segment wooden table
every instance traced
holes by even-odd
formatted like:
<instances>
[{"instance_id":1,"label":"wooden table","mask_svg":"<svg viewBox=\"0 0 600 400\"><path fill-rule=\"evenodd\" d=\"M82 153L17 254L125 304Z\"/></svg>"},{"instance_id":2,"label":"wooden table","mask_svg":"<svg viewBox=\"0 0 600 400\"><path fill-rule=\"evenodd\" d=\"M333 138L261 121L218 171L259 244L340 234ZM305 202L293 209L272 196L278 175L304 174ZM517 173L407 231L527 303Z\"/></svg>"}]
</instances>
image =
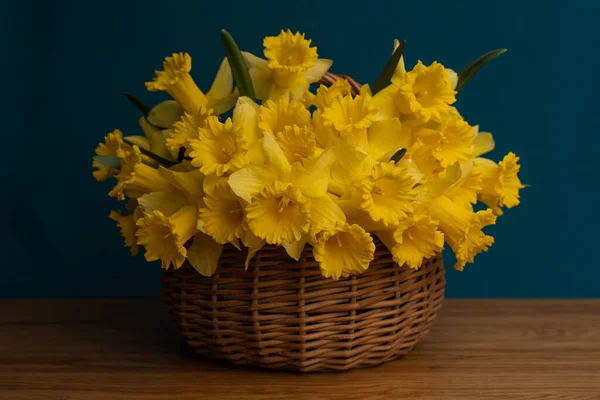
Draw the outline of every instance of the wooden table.
<instances>
[{"instance_id":1,"label":"wooden table","mask_svg":"<svg viewBox=\"0 0 600 400\"><path fill-rule=\"evenodd\" d=\"M259 370L206 361L191 353L172 328L158 300L0 300L0 400L40 399L47 400L119 399L123 400L194 399L334 399L488 399L600 399L600 301L447 300L430 334L406 358L375 368L339 373L300 374Z\"/></svg>"}]
</instances>

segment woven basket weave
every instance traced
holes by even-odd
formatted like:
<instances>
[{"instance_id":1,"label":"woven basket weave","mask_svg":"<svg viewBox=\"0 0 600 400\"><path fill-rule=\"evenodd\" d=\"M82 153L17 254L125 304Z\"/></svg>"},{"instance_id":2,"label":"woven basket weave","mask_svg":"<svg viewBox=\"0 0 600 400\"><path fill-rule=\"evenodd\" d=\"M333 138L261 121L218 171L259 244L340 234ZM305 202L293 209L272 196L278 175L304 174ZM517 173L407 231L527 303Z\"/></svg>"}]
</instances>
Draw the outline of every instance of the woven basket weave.
<instances>
[{"instance_id":1,"label":"woven basket weave","mask_svg":"<svg viewBox=\"0 0 600 400\"><path fill-rule=\"evenodd\" d=\"M237 364L253 365L268 368L302 371L344 370L377 365L407 354L429 330L442 304L445 283L443 263L441 255L425 261L419 271L397 266L387 248L375 237L376 250L374 258L366 272L336 281L323 277L309 245L304 249L299 262L292 260L282 247L266 246L256 253L246 272L244 268L246 253L228 245L224 247L216 273L210 278L202 276L187 263L179 269L164 271L162 277L163 297L169 314L188 343L196 352L209 358L225 359ZM340 77L348 80L355 95L360 89L360 84L346 76L327 73L320 82L329 85Z\"/></svg>"},{"instance_id":2,"label":"woven basket weave","mask_svg":"<svg viewBox=\"0 0 600 400\"><path fill-rule=\"evenodd\" d=\"M245 254L228 245L224 248L217 271L211 278L203 277L188 264L177 270L164 271L162 279L163 296L169 314L191 347L198 353L210 358L225 359L238 364L248 364L262 367L302 371L331 370L346 370L351 368L373 366L399 357L409 352L428 331L442 303L445 283L443 265L441 256L430 259L417 271L397 266L387 248L375 238L376 248L375 257L367 271L359 275L336 281L323 277L309 245L303 252L299 262L291 260L282 247L266 246L257 253L248 270L244 271Z\"/></svg>"}]
</instances>

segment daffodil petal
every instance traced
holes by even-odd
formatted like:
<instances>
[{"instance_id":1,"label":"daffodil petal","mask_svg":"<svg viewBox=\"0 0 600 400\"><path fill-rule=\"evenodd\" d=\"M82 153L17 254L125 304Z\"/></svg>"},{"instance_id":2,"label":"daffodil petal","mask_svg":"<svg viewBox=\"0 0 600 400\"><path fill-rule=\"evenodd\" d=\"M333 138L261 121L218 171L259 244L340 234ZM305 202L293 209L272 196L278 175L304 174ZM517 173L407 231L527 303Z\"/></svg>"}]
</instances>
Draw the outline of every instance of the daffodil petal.
<instances>
[{"instance_id":1,"label":"daffodil petal","mask_svg":"<svg viewBox=\"0 0 600 400\"><path fill-rule=\"evenodd\" d=\"M368 140L368 153L377 160L382 161L388 161L390 156L392 155L401 148L408 148L411 143L411 136L403 134L401 124L398 119L388 119L374 123L369 129L367 134Z\"/></svg>"},{"instance_id":2,"label":"daffodil petal","mask_svg":"<svg viewBox=\"0 0 600 400\"><path fill-rule=\"evenodd\" d=\"M187 251L187 257L192 267L202 275L207 277L212 276L217 269L223 246L214 241L211 237L201 232L200 232L195 235L192 243L190 247Z\"/></svg>"},{"instance_id":3,"label":"daffodil petal","mask_svg":"<svg viewBox=\"0 0 600 400\"><path fill-rule=\"evenodd\" d=\"M244 96L239 98L233 112L233 121L234 125L241 127L243 139L248 145L250 145L263 136L258 127L258 121L260 108L258 104L253 101L249 98Z\"/></svg>"},{"instance_id":4,"label":"daffodil petal","mask_svg":"<svg viewBox=\"0 0 600 400\"><path fill-rule=\"evenodd\" d=\"M346 221L346 216L342 210L330 196L323 196L321 197L311 199L310 216L312 221L311 226L311 232L315 233L320 231L333 229L337 223L344 222Z\"/></svg>"},{"instance_id":5,"label":"daffodil petal","mask_svg":"<svg viewBox=\"0 0 600 400\"><path fill-rule=\"evenodd\" d=\"M446 71L449 77L450 81L452 85L452 90L455 90L456 87L458 82L458 75L454 70L447 68L446 67Z\"/></svg>"},{"instance_id":6,"label":"daffodil petal","mask_svg":"<svg viewBox=\"0 0 600 400\"><path fill-rule=\"evenodd\" d=\"M384 230L380 230L373 233L381 240L381 241L386 247L391 254L392 250L396 244L396 242L394 238L394 230L392 229L388 229Z\"/></svg>"},{"instance_id":7,"label":"daffodil petal","mask_svg":"<svg viewBox=\"0 0 600 400\"><path fill-rule=\"evenodd\" d=\"M340 140L334 139L334 145L333 149L336 160L332 167L331 172L332 179L343 184L348 184L361 179L372 171L374 161L365 154L349 147L349 146Z\"/></svg>"},{"instance_id":8,"label":"daffodil petal","mask_svg":"<svg viewBox=\"0 0 600 400\"><path fill-rule=\"evenodd\" d=\"M174 100L167 100L160 103L151 109L147 117L148 120L152 125L163 128L169 128L176 122L181 119L181 117L183 114L183 110L179 104Z\"/></svg>"},{"instance_id":9,"label":"daffodil petal","mask_svg":"<svg viewBox=\"0 0 600 400\"><path fill-rule=\"evenodd\" d=\"M309 83L313 83L319 81L332 65L334 61L327 59L317 59L315 63L312 67L308 69L304 75L306 79L307 79Z\"/></svg>"},{"instance_id":10,"label":"daffodil petal","mask_svg":"<svg viewBox=\"0 0 600 400\"><path fill-rule=\"evenodd\" d=\"M473 141L472 147L473 155L474 157L478 157L493 150L495 147L495 142L491 133L485 132L479 132L475 137Z\"/></svg>"},{"instance_id":11,"label":"daffodil petal","mask_svg":"<svg viewBox=\"0 0 600 400\"><path fill-rule=\"evenodd\" d=\"M243 51L241 52L243 56L245 61L249 68L258 67L266 67L267 65L267 60L260 58L249 52L245 52Z\"/></svg>"},{"instance_id":12,"label":"daffodil petal","mask_svg":"<svg viewBox=\"0 0 600 400\"><path fill-rule=\"evenodd\" d=\"M181 191L172 188L167 189L167 190L148 193L141 196L137 199L140 206L147 214L157 210L159 211L168 217L172 215L184 206L188 204L187 200Z\"/></svg>"},{"instance_id":13,"label":"daffodil petal","mask_svg":"<svg viewBox=\"0 0 600 400\"><path fill-rule=\"evenodd\" d=\"M231 94L233 86L233 77L229 62L227 58L224 58L221 63L218 71L211 87L205 96L210 99L217 99L222 98Z\"/></svg>"},{"instance_id":14,"label":"daffodil petal","mask_svg":"<svg viewBox=\"0 0 600 400\"><path fill-rule=\"evenodd\" d=\"M134 136L127 136L123 138L126 139L130 142L146 150L150 150L150 145L148 140L147 137L136 135L132 135Z\"/></svg>"},{"instance_id":15,"label":"daffodil petal","mask_svg":"<svg viewBox=\"0 0 600 400\"><path fill-rule=\"evenodd\" d=\"M309 234L304 234L300 240L293 242L283 241L282 245L285 249L288 255L295 260L298 261L304 248L308 242Z\"/></svg>"},{"instance_id":16,"label":"daffodil petal","mask_svg":"<svg viewBox=\"0 0 600 400\"><path fill-rule=\"evenodd\" d=\"M266 100L273 96L270 95L271 90L275 88L273 75L269 69L265 66L257 66L250 69L249 73L250 75L255 92L257 98L261 100Z\"/></svg>"},{"instance_id":17,"label":"daffodil petal","mask_svg":"<svg viewBox=\"0 0 600 400\"><path fill-rule=\"evenodd\" d=\"M319 197L324 196L327 191L329 180L329 173L331 166L335 160L335 157L332 150L326 150L317 158L309 160L303 166L300 162L296 162L291 168L291 182L300 189L305 196L310 197Z\"/></svg>"},{"instance_id":18,"label":"daffodil petal","mask_svg":"<svg viewBox=\"0 0 600 400\"><path fill-rule=\"evenodd\" d=\"M245 262L245 269L247 270L250 262L255 255L266 243L266 241L258 237L248 230L243 233L241 240L243 244L248 250L247 255Z\"/></svg>"},{"instance_id":19,"label":"daffodil petal","mask_svg":"<svg viewBox=\"0 0 600 400\"><path fill-rule=\"evenodd\" d=\"M280 180L284 181L288 181L291 171L291 166L288 161L284 153L279 146L271 133L265 132L264 138L263 147L267 155L271 169L273 169L277 174Z\"/></svg>"},{"instance_id":20,"label":"daffodil petal","mask_svg":"<svg viewBox=\"0 0 600 400\"><path fill-rule=\"evenodd\" d=\"M228 95L214 100L211 98L211 102L210 104L213 109L215 114L220 115L225 113L235 106L238 96L237 88L236 91Z\"/></svg>"},{"instance_id":21,"label":"daffodil petal","mask_svg":"<svg viewBox=\"0 0 600 400\"><path fill-rule=\"evenodd\" d=\"M203 196L203 189L204 175L197 169L187 172L178 172L162 167L159 168L159 173L176 188L183 193L190 205L200 203Z\"/></svg>"},{"instance_id":22,"label":"daffodil petal","mask_svg":"<svg viewBox=\"0 0 600 400\"><path fill-rule=\"evenodd\" d=\"M172 131L171 129L166 129L162 130L156 130L148 135L150 150L151 152L169 160L175 160L174 154L167 148L166 142L166 138L169 137Z\"/></svg>"},{"instance_id":23,"label":"daffodil petal","mask_svg":"<svg viewBox=\"0 0 600 400\"><path fill-rule=\"evenodd\" d=\"M275 171L267 166L261 165L256 165L244 168L233 173L229 178L229 183L234 193L249 203L251 202L251 195L259 192L265 187L271 184L277 179L277 175Z\"/></svg>"}]
</instances>

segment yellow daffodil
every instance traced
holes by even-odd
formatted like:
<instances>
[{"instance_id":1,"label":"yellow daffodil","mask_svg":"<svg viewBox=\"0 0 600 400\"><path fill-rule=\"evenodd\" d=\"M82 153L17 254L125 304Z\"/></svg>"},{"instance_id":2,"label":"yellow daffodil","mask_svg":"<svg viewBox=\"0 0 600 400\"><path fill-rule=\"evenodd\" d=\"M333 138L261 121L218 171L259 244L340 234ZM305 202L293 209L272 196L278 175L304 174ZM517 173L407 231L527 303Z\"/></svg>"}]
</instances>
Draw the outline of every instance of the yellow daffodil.
<instances>
[{"instance_id":1,"label":"yellow daffodil","mask_svg":"<svg viewBox=\"0 0 600 400\"><path fill-rule=\"evenodd\" d=\"M334 99L336 99L351 95L351 88L349 82L345 79L338 79L330 86L320 85L317 89L314 95L307 91L304 100L306 106L315 106L322 111L331 106Z\"/></svg>"},{"instance_id":2,"label":"yellow daffodil","mask_svg":"<svg viewBox=\"0 0 600 400\"><path fill-rule=\"evenodd\" d=\"M405 73L403 82L398 88L394 95L394 101L397 108L400 113L415 118L420 119L426 122L430 120L441 122L443 114L448 113L451 109L451 105L456 101L455 96L456 92L452 89L452 82L444 66L436 62L432 63L430 66L426 66L419 61L412 71Z\"/></svg>"},{"instance_id":3,"label":"yellow daffodil","mask_svg":"<svg viewBox=\"0 0 600 400\"><path fill-rule=\"evenodd\" d=\"M184 113L180 120L173 124L173 129L169 136L166 139L166 146L173 152L178 152L182 147L187 149L190 145L191 140L199 138L199 130L206 127L208 118L213 115L213 109L207 109L203 104L194 114Z\"/></svg>"},{"instance_id":4,"label":"yellow daffodil","mask_svg":"<svg viewBox=\"0 0 600 400\"><path fill-rule=\"evenodd\" d=\"M320 156L306 161L304 165L298 161L291 165L273 135L267 132L262 142L264 154L266 158L265 163L249 165L232 174L229 178L229 183L234 193L249 203L252 201L252 195L258 193L274 182L290 183L301 190L302 194L311 198L317 198L325 195L329 181L329 171L334 160L332 151L324 151Z\"/></svg>"},{"instance_id":5,"label":"yellow daffodil","mask_svg":"<svg viewBox=\"0 0 600 400\"><path fill-rule=\"evenodd\" d=\"M454 163L467 161L472 158L472 147L475 134L471 126L465 121L459 117L455 116L448 116L442 122L435 127L422 126L413 133L415 141L410 150L410 157L414 159L418 167L430 178L434 177Z\"/></svg>"},{"instance_id":6,"label":"yellow daffodil","mask_svg":"<svg viewBox=\"0 0 600 400\"><path fill-rule=\"evenodd\" d=\"M364 95L337 97L333 98L330 106L325 108L322 114L323 126L333 128L339 137L350 146L366 153L378 160L387 160L400 148L409 146L410 138L403 134L400 121L396 118L387 118L378 111L370 95Z\"/></svg>"},{"instance_id":7,"label":"yellow daffodil","mask_svg":"<svg viewBox=\"0 0 600 400\"><path fill-rule=\"evenodd\" d=\"M437 178L429 181L424 187L428 192L428 197L435 198L444 195L460 206L470 211L472 210L473 204L477 203L478 194L481 190L481 175L477 170L473 168L473 162L470 161L462 164L456 163L449 167Z\"/></svg>"},{"instance_id":8,"label":"yellow daffodil","mask_svg":"<svg viewBox=\"0 0 600 400\"><path fill-rule=\"evenodd\" d=\"M303 234L308 232L310 227L310 201L303 195L299 189L294 187L289 183L276 181L253 196L252 201L246 208L248 226L255 235L266 240L267 243L281 245L284 241L293 242L300 240Z\"/></svg>"},{"instance_id":9,"label":"yellow daffodil","mask_svg":"<svg viewBox=\"0 0 600 400\"><path fill-rule=\"evenodd\" d=\"M184 262L186 258L187 252L185 245L197 232L197 208L191 204L183 207L172 215L168 217L158 210L145 214L145 216L137 221L137 231L138 243L144 246L146 250L145 257L147 261L151 261L160 260L163 269L168 269L171 265L175 268L179 268Z\"/></svg>"},{"instance_id":10,"label":"yellow daffodil","mask_svg":"<svg viewBox=\"0 0 600 400\"><path fill-rule=\"evenodd\" d=\"M331 105L334 99L341 98L351 94L351 90L349 82L344 79L338 79L329 87L322 85L318 88L315 96L307 91L304 100L306 106L314 105L318 108L313 113L312 118L315 135L316 140L320 147L325 148L329 148L333 146L333 138L338 135L334 127L329 123L326 125L322 115L323 111Z\"/></svg>"},{"instance_id":11,"label":"yellow daffodil","mask_svg":"<svg viewBox=\"0 0 600 400\"><path fill-rule=\"evenodd\" d=\"M203 227L203 221L199 216L199 208L204 207L203 198L204 176L197 168L190 171L180 172L170 169L160 168L159 173L168 181L169 185L165 190L149 193L140 197L138 201L145 214L144 218L138 221L138 243L145 246L147 261L161 260L163 268L168 268L171 264L175 268L179 268L187 258L191 265L201 274L209 276L216 270L223 245L216 243L214 239L200 231Z\"/></svg>"},{"instance_id":12,"label":"yellow daffodil","mask_svg":"<svg viewBox=\"0 0 600 400\"><path fill-rule=\"evenodd\" d=\"M114 210L109 214L109 218L116 222L118 227L120 228L120 231L125 243L125 247L129 247L132 256L136 256L139 250L137 245L136 232L137 229L136 224L136 220L142 216L141 210L140 210L128 215L122 215L119 210Z\"/></svg>"},{"instance_id":13,"label":"yellow daffodil","mask_svg":"<svg viewBox=\"0 0 600 400\"><path fill-rule=\"evenodd\" d=\"M274 134L284 131L286 127L291 127L295 125L302 128L311 126L311 117L310 113L301 102L294 100L290 101L282 97L274 101L270 100L266 101L260 108L259 121L259 126L260 130Z\"/></svg>"},{"instance_id":14,"label":"yellow daffodil","mask_svg":"<svg viewBox=\"0 0 600 400\"><path fill-rule=\"evenodd\" d=\"M442 251L444 242L444 235L438 229L438 222L431 219L430 216L424 213L419 213L403 220L392 230L376 232L377 236L381 239L391 252L396 263L401 266L405 265L413 269L417 269L421 267L423 260L434 256Z\"/></svg>"},{"instance_id":15,"label":"yellow daffodil","mask_svg":"<svg viewBox=\"0 0 600 400\"><path fill-rule=\"evenodd\" d=\"M97 148L95 150L96 155L103 156L125 157L127 153L131 150L131 147L127 145L123 142L123 137L122 132L118 129L116 129L105 136L105 143L99 143ZM110 168L96 161L92 161L92 166L97 169L93 173L94 178L98 181L104 181L117 174L119 170Z\"/></svg>"},{"instance_id":16,"label":"yellow daffodil","mask_svg":"<svg viewBox=\"0 0 600 400\"><path fill-rule=\"evenodd\" d=\"M289 30L283 31L276 37L265 37L263 44L265 48L264 53L267 60L262 59L249 53L244 53L247 62L250 66L250 73L257 97L262 100L281 98L301 100L305 92L311 83L317 82L325 74L332 64L332 60L318 59L317 47L310 47L311 41L306 39L303 34L298 33L294 34Z\"/></svg>"},{"instance_id":17,"label":"yellow daffodil","mask_svg":"<svg viewBox=\"0 0 600 400\"><path fill-rule=\"evenodd\" d=\"M151 126L163 129L171 128L175 122L176 122L182 118L184 111L179 103L173 100L166 100L153 107L149 112L147 116L147 120L151 125Z\"/></svg>"},{"instance_id":18,"label":"yellow daffodil","mask_svg":"<svg viewBox=\"0 0 600 400\"><path fill-rule=\"evenodd\" d=\"M397 225L401 219L406 218L408 214L412 213L414 209L413 204L417 197L417 191L413 189L415 182L405 169L395 166L394 161L386 163L380 163L375 166L371 174L360 182L356 189L356 197L359 202L359 207L369 215L373 221L380 222L386 226L393 225Z\"/></svg>"},{"instance_id":19,"label":"yellow daffodil","mask_svg":"<svg viewBox=\"0 0 600 400\"><path fill-rule=\"evenodd\" d=\"M496 218L491 209L475 212L464 208L454 202L446 196L442 195L432 200L427 210L433 219L439 222L439 228L444 234L445 240L450 246L454 252L457 260L455 266L456 270L462 270L467 262L474 263L474 257L479 253L488 249L494 242L494 238L483 233L482 228L489 225L495 224Z\"/></svg>"},{"instance_id":20,"label":"yellow daffodil","mask_svg":"<svg viewBox=\"0 0 600 400\"><path fill-rule=\"evenodd\" d=\"M168 160L173 161L177 158L177 153L169 149L167 145L167 138L171 135L173 130L171 128L165 129L160 128L149 123L145 117L140 117L139 122L145 135L146 136L129 136L125 138L131 142L147 150ZM158 166L158 162L142 154L142 159L148 164Z\"/></svg>"},{"instance_id":21,"label":"yellow daffodil","mask_svg":"<svg viewBox=\"0 0 600 400\"><path fill-rule=\"evenodd\" d=\"M493 150L495 147L495 143L492 134L488 132L479 132L479 126L473 126L474 139L473 140L471 151L473 157L478 157Z\"/></svg>"},{"instance_id":22,"label":"yellow daffodil","mask_svg":"<svg viewBox=\"0 0 600 400\"><path fill-rule=\"evenodd\" d=\"M216 114L224 113L234 105L238 95L232 91L233 81L231 70L227 59L223 60L212 86L208 93L204 94L197 86L190 74L191 68L191 56L187 53L175 53L171 56L166 58L163 64L163 71L155 71L156 75L152 81L146 83L147 90L156 91L162 90L167 91L172 98L176 100L187 113L194 115L203 104L207 108L213 108Z\"/></svg>"},{"instance_id":23,"label":"yellow daffodil","mask_svg":"<svg viewBox=\"0 0 600 400\"><path fill-rule=\"evenodd\" d=\"M482 180L481 175L478 170L470 166L465 168L464 175L461 179L449 188L446 192L446 196L452 199L457 204L471 211L473 205L477 203L478 194L482 189Z\"/></svg>"},{"instance_id":24,"label":"yellow daffodil","mask_svg":"<svg viewBox=\"0 0 600 400\"><path fill-rule=\"evenodd\" d=\"M331 106L325 109L323 113L323 119L326 126L333 126L339 133L343 140L353 147L361 146L366 148L366 135L367 129L377 121L377 110L372 104L370 96L362 97L360 95L355 97L347 96L334 98L331 103Z\"/></svg>"},{"instance_id":25,"label":"yellow daffodil","mask_svg":"<svg viewBox=\"0 0 600 400\"><path fill-rule=\"evenodd\" d=\"M246 165L248 161L246 155L248 148L247 144L243 141L243 135L240 127L229 118L222 124L217 117L208 117L206 128L200 129L200 139L192 139L190 143L191 149L190 156L192 159L192 165L199 168L205 175L214 174L221 176L227 173L233 172Z\"/></svg>"},{"instance_id":26,"label":"yellow daffodil","mask_svg":"<svg viewBox=\"0 0 600 400\"><path fill-rule=\"evenodd\" d=\"M375 246L371 235L358 225L350 225L346 223L340 223L332 229L322 232L319 237L313 244L313 254L315 259L319 264L322 272L325 277L330 277L336 280L342 277L346 277L353 273L360 273L365 271L374 257Z\"/></svg>"},{"instance_id":27,"label":"yellow daffodil","mask_svg":"<svg viewBox=\"0 0 600 400\"><path fill-rule=\"evenodd\" d=\"M510 152L497 164L490 160L482 158L475 159L475 163L474 170L480 174L481 178L481 190L479 193L479 199L491 208L498 215L502 215L501 207L511 208L516 206L520 203L519 194L519 190L525 187L521 182L518 176L520 165L518 164L519 158L514 153Z\"/></svg>"},{"instance_id":28,"label":"yellow daffodil","mask_svg":"<svg viewBox=\"0 0 600 400\"><path fill-rule=\"evenodd\" d=\"M114 188L109 193L110 196L115 197L120 200L124 200L126 195L132 198L136 198L146 193L165 190L169 185L168 181L154 168L142 162L141 152L137 146L133 146L131 151L122 158L121 165L121 170L116 177L118 181Z\"/></svg>"},{"instance_id":29,"label":"yellow daffodil","mask_svg":"<svg viewBox=\"0 0 600 400\"><path fill-rule=\"evenodd\" d=\"M200 209L200 217L203 221L202 230L220 244L231 243L239 248L238 239L242 238L245 230L244 217L244 206L241 199L234 194L231 190L229 184L225 183L216 184L211 190L205 192L204 203L206 206Z\"/></svg>"},{"instance_id":30,"label":"yellow daffodil","mask_svg":"<svg viewBox=\"0 0 600 400\"><path fill-rule=\"evenodd\" d=\"M246 216L250 230L257 236L270 244L284 244L290 245L302 239L308 239L303 236L309 232L311 220L310 213L311 206L326 194L329 180L329 169L333 161L333 156L331 152L327 151L315 158L306 161L304 165L298 161L291 165L272 134L266 132L263 141L263 146L267 159L266 163L261 165L250 165L232 174L229 178L229 182L234 193L249 203L246 209ZM337 206L332 202L323 204L323 206ZM290 254L297 252L289 250Z\"/></svg>"},{"instance_id":31,"label":"yellow daffodil","mask_svg":"<svg viewBox=\"0 0 600 400\"><path fill-rule=\"evenodd\" d=\"M307 127L300 127L295 125L293 126L286 126L283 131L277 133L275 137L281 149L290 163L292 164L315 156L317 151L315 133Z\"/></svg>"}]
</instances>

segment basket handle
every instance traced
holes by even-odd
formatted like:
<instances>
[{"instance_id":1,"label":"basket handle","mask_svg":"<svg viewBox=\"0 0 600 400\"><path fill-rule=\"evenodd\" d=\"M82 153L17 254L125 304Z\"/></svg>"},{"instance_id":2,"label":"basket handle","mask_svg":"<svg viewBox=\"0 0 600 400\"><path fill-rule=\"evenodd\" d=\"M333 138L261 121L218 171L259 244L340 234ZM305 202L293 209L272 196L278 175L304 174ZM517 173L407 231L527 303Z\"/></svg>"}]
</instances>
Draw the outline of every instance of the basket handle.
<instances>
[{"instance_id":1,"label":"basket handle","mask_svg":"<svg viewBox=\"0 0 600 400\"><path fill-rule=\"evenodd\" d=\"M360 91L362 85L355 81L354 79L347 75L340 74L336 74L328 72L320 79L319 83L327 86L331 86L336 80L340 79L344 79L348 81L350 85L351 89L353 95L358 95Z\"/></svg>"}]
</instances>

